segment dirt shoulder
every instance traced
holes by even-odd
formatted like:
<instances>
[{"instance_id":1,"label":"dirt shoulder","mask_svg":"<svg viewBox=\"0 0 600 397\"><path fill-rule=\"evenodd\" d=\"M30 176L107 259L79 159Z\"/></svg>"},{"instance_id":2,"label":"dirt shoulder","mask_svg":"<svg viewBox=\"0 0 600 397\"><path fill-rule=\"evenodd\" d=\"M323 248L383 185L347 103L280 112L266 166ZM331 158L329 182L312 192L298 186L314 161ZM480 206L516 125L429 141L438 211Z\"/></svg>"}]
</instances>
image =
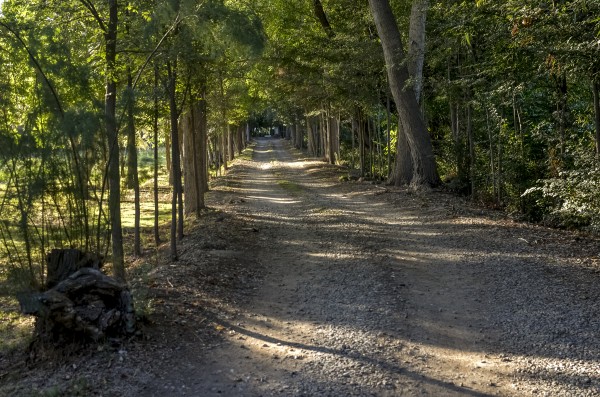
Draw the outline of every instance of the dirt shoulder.
<instances>
[{"instance_id":1,"label":"dirt shoulder","mask_svg":"<svg viewBox=\"0 0 600 397\"><path fill-rule=\"evenodd\" d=\"M513 222L497 214L472 208L459 199L439 192L418 193L363 183L339 183L341 169L302 157L280 140L261 139L254 145L252 160L239 160L208 196L210 209L181 245L181 260L175 263L159 257L158 263L138 263L150 269L132 283L145 298L148 320L144 339L97 348L92 352L64 358L47 358L30 367L5 359L0 360L0 395L41 395L52 388L73 395L134 396L209 396L334 395L361 396L436 395L477 396L570 395L600 396L599 247L597 240Z\"/></svg>"}]
</instances>

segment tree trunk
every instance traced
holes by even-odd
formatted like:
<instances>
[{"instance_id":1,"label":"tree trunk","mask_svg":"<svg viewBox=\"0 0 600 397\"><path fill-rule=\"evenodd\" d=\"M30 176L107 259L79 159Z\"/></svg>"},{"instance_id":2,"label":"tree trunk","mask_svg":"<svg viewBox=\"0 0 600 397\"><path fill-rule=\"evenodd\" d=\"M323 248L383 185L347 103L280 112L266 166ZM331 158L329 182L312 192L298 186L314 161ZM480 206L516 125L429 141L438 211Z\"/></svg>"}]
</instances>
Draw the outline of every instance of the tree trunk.
<instances>
[{"instance_id":1,"label":"tree trunk","mask_svg":"<svg viewBox=\"0 0 600 397\"><path fill-rule=\"evenodd\" d=\"M316 16L326 33L330 38L334 36L334 33L329 22L321 2L320 0L313 0L313 8Z\"/></svg>"},{"instance_id":2,"label":"tree trunk","mask_svg":"<svg viewBox=\"0 0 600 397\"><path fill-rule=\"evenodd\" d=\"M595 126L595 139L596 159L600 161L600 84L598 81L594 81L592 85L593 94L594 102Z\"/></svg>"},{"instance_id":3,"label":"tree trunk","mask_svg":"<svg viewBox=\"0 0 600 397\"><path fill-rule=\"evenodd\" d=\"M387 166L388 178L390 177L392 172L391 167L391 120L390 101L389 94L386 93L386 122L387 144Z\"/></svg>"},{"instance_id":4,"label":"tree trunk","mask_svg":"<svg viewBox=\"0 0 600 397\"><path fill-rule=\"evenodd\" d=\"M195 213L197 217L200 217L200 211L205 207L204 194L207 190L206 145L206 137L204 125L205 118L203 106L204 99L196 99L192 103L188 112L182 119L181 126L184 138L184 159L185 165L184 169L185 189L185 214Z\"/></svg>"},{"instance_id":5,"label":"tree trunk","mask_svg":"<svg viewBox=\"0 0 600 397\"><path fill-rule=\"evenodd\" d=\"M417 103L421 101L423 69L424 64L426 32L426 17L429 6L429 0L413 0L411 11L409 31L409 41L410 43L408 51L408 70L410 75L414 81L413 86Z\"/></svg>"},{"instance_id":6,"label":"tree trunk","mask_svg":"<svg viewBox=\"0 0 600 397\"><path fill-rule=\"evenodd\" d=\"M209 148L208 141L207 107L206 100L206 85L204 82L201 93L202 97L197 104L197 110L198 114L195 120L197 124L200 155L200 163L199 184L203 193L208 192L209 190L209 165L208 152ZM203 209L205 206L204 195L202 194L200 201Z\"/></svg>"},{"instance_id":7,"label":"tree trunk","mask_svg":"<svg viewBox=\"0 0 600 397\"><path fill-rule=\"evenodd\" d=\"M286 140L291 140L292 138L292 126L288 125L284 126L285 130L284 136Z\"/></svg>"},{"instance_id":8,"label":"tree trunk","mask_svg":"<svg viewBox=\"0 0 600 397\"><path fill-rule=\"evenodd\" d=\"M231 126L228 122L227 125L227 129L226 127L227 135L227 142L228 158L231 162L235 157L234 136L234 132L231 127Z\"/></svg>"},{"instance_id":9,"label":"tree trunk","mask_svg":"<svg viewBox=\"0 0 600 397\"><path fill-rule=\"evenodd\" d=\"M306 117L307 133L307 144L308 154L311 156L316 156L315 149L315 137L313 129L311 123L310 117Z\"/></svg>"},{"instance_id":10,"label":"tree trunk","mask_svg":"<svg viewBox=\"0 0 600 397\"><path fill-rule=\"evenodd\" d=\"M224 127L220 138L221 146L222 163L224 171L228 170L228 161L230 160L228 157L229 152L228 147L228 133L227 129L228 127L224 125Z\"/></svg>"},{"instance_id":11,"label":"tree trunk","mask_svg":"<svg viewBox=\"0 0 600 397\"><path fill-rule=\"evenodd\" d=\"M368 0L382 44L387 70L390 88L398 109L399 116L410 148L413 162L413 174L411 183L419 185L423 184L433 186L440 184L430 137L427 131L415 95L413 88L404 88L409 79L409 74L405 62L400 33L390 6L388 0Z\"/></svg>"},{"instance_id":12,"label":"tree trunk","mask_svg":"<svg viewBox=\"0 0 600 397\"><path fill-rule=\"evenodd\" d=\"M159 166L158 147L158 138L159 128L158 124L159 118L158 84L159 76L159 71L156 65L154 69L155 74L154 83L154 98L153 121L153 137L154 173L153 178L154 192L154 234L155 244L158 248L161 242L159 228L159 203L158 170Z\"/></svg>"},{"instance_id":13,"label":"tree trunk","mask_svg":"<svg viewBox=\"0 0 600 397\"><path fill-rule=\"evenodd\" d=\"M241 125L237 127L237 138L236 136L237 148L238 156L241 156L243 150L245 149L244 138L245 126Z\"/></svg>"},{"instance_id":14,"label":"tree trunk","mask_svg":"<svg viewBox=\"0 0 600 397\"><path fill-rule=\"evenodd\" d=\"M197 170L195 154L196 148L194 144L194 136L193 103L185 114L182 116L178 127L182 130L183 140L183 151L182 156L184 188L185 204L184 210L186 215L189 215L197 210L197 205L198 189L196 175Z\"/></svg>"},{"instance_id":15,"label":"tree trunk","mask_svg":"<svg viewBox=\"0 0 600 397\"><path fill-rule=\"evenodd\" d=\"M319 150L319 156L327 161L328 161L328 148L329 144L328 139L328 128L327 124L325 120L326 117L324 112L321 113L318 119L318 125L317 127L320 132L320 136L319 143L320 141Z\"/></svg>"},{"instance_id":16,"label":"tree trunk","mask_svg":"<svg viewBox=\"0 0 600 397\"><path fill-rule=\"evenodd\" d=\"M497 186L498 184L497 193L497 204L501 206L502 200L502 190L503 178L502 174L503 170L503 141L502 143L503 121L504 118L502 114L500 117L498 129L497 155Z\"/></svg>"},{"instance_id":17,"label":"tree trunk","mask_svg":"<svg viewBox=\"0 0 600 397\"><path fill-rule=\"evenodd\" d=\"M138 173L138 161L137 154L136 135L134 114L135 106L131 69L128 65L127 70L127 87L128 91L127 106L127 134L128 138L127 147L128 170L127 179L127 184L129 188L134 190L134 241L133 256L141 256L140 220L140 215L141 211L140 204L140 191Z\"/></svg>"},{"instance_id":18,"label":"tree trunk","mask_svg":"<svg viewBox=\"0 0 600 397\"><path fill-rule=\"evenodd\" d=\"M330 164L336 164L339 159L340 154L339 153L340 146L339 145L339 132L340 128L339 123L339 116L333 116L329 115L328 136L329 134L329 156Z\"/></svg>"},{"instance_id":19,"label":"tree trunk","mask_svg":"<svg viewBox=\"0 0 600 397\"><path fill-rule=\"evenodd\" d=\"M105 121L109 155L108 177L109 185L109 210L111 226L112 254L113 269L115 277L121 281L125 281L125 273L121 219L120 194L120 175L119 158L120 150L116 118L116 48L118 15L117 0L108 0L109 14L109 20L105 36L106 44L105 56L106 60L106 85L105 108Z\"/></svg>"},{"instance_id":20,"label":"tree trunk","mask_svg":"<svg viewBox=\"0 0 600 397\"><path fill-rule=\"evenodd\" d=\"M475 198L476 189L475 180L475 144L473 134L472 109L471 103L467 103L467 118L466 123L467 135L469 147L469 171L470 187L471 199Z\"/></svg>"},{"instance_id":21,"label":"tree trunk","mask_svg":"<svg viewBox=\"0 0 600 397\"><path fill-rule=\"evenodd\" d=\"M170 129L169 132L165 134L165 154L166 166L168 174L168 178L169 184L173 184L172 166L171 155L172 149L171 151L171 146Z\"/></svg>"},{"instance_id":22,"label":"tree trunk","mask_svg":"<svg viewBox=\"0 0 600 397\"><path fill-rule=\"evenodd\" d=\"M559 96L557 105L558 117L558 122L560 142L560 147L561 161L564 161L566 150L566 138L567 116L568 109L567 108L568 88L567 83L566 74L563 73L559 78L557 84L558 94Z\"/></svg>"},{"instance_id":23,"label":"tree trunk","mask_svg":"<svg viewBox=\"0 0 600 397\"><path fill-rule=\"evenodd\" d=\"M355 136L358 129L358 124L355 118L353 117L352 116L351 123L351 169L354 170L356 165L355 153L356 147L356 140Z\"/></svg>"},{"instance_id":24,"label":"tree trunk","mask_svg":"<svg viewBox=\"0 0 600 397\"><path fill-rule=\"evenodd\" d=\"M181 191L181 175L179 142L178 119L178 114L176 100L176 83L177 79L175 67L170 62L167 62L168 80L168 92L169 100L170 122L171 155L173 183L173 187L171 209L171 220L170 243L171 257L174 261L178 259L177 247L178 217L178 201Z\"/></svg>"},{"instance_id":25,"label":"tree trunk","mask_svg":"<svg viewBox=\"0 0 600 397\"><path fill-rule=\"evenodd\" d=\"M358 135L359 155L360 169L361 173L361 177L365 177L366 165L366 154L365 124L361 117L359 117L358 128Z\"/></svg>"},{"instance_id":26,"label":"tree trunk","mask_svg":"<svg viewBox=\"0 0 600 397\"><path fill-rule=\"evenodd\" d=\"M300 123L296 122L296 148L302 150L304 146L304 129L303 131L302 126Z\"/></svg>"},{"instance_id":27,"label":"tree trunk","mask_svg":"<svg viewBox=\"0 0 600 397\"><path fill-rule=\"evenodd\" d=\"M494 152L494 146L492 130L490 123L490 119L489 110L486 105L485 111L486 113L486 127L488 135L489 145L489 155L490 167L491 179L493 191L493 196L495 197L497 196L496 179L495 165Z\"/></svg>"}]
</instances>

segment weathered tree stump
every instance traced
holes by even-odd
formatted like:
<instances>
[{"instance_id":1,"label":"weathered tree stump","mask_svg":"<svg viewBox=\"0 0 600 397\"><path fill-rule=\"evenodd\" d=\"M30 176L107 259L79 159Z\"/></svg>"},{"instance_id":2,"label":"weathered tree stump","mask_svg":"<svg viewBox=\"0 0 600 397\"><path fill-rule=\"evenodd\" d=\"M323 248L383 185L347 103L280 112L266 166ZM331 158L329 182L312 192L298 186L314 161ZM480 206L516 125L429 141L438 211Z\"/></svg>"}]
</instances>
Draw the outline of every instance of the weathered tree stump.
<instances>
[{"instance_id":1,"label":"weathered tree stump","mask_svg":"<svg viewBox=\"0 0 600 397\"><path fill-rule=\"evenodd\" d=\"M103 260L98 256L91 254L85 254L78 250L70 249L66 250L53 250L47 257L47 273L46 292L24 294L19 297L22 313L36 315L36 334L42 341L58 343L74 340L99 340L106 337L114 337L132 335L135 331L135 316L132 297L126 285L100 272Z\"/></svg>"},{"instance_id":2,"label":"weathered tree stump","mask_svg":"<svg viewBox=\"0 0 600 397\"><path fill-rule=\"evenodd\" d=\"M101 256L90 253L85 253L76 249L53 249L46 257L47 266L46 289L50 289L60 282L64 280L81 268L89 268L100 269L103 265L103 260Z\"/></svg>"}]
</instances>

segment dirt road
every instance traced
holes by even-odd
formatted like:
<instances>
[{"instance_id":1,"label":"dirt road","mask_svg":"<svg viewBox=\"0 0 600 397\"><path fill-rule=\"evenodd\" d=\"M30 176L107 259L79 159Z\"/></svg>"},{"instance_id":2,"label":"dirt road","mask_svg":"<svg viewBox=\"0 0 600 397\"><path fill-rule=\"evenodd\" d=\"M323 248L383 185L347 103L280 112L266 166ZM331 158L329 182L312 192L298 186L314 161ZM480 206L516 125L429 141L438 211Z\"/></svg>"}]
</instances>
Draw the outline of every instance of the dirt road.
<instances>
[{"instance_id":1,"label":"dirt road","mask_svg":"<svg viewBox=\"0 0 600 397\"><path fill-rule=\"evenodd\" d=\"M226 336L226 342L208 351L190 349L180 353L175 370L163 374L164 388L174 395L209 396L292 396L408 396L569 395L599 396L598 262L583 266L564 252L564 236L543 229L523 226L456 209L456 199L440 194L414 194L361 183L338 183L339 170L299 158L281 140L263 139L256 143L251 161L242 161L231 171L224 186L216 189L222 200L224 212L245 222L250 245L229 250L230 259L253 265L265 275L248 298L214 320ZM154 396L164 395L164 390L156 389Z\"/></svg>"},{"instance_id":2,"label":"dirt road","mask_svg":"<svg viewBox=\"0 0 600 397\"><path fill-rule=\"evenodd\" d=\"M280 139L262 139L219 180L207 198L210 208L180 245L180 261L171 263L168 253L142 258L131 268L130 281L139 303L137 310L146 314L149 324L144 327L144 339L122 343L113 341L72 355L39 357L29 366L23 360L0 357L0 395L33 396L263 396L600 396L600 246L597 239L514 222L499 213L477 209L459 198L439 192L414 192L362 182L340 182L341 169L302 157Z\"/></svg>"}]
</instances>

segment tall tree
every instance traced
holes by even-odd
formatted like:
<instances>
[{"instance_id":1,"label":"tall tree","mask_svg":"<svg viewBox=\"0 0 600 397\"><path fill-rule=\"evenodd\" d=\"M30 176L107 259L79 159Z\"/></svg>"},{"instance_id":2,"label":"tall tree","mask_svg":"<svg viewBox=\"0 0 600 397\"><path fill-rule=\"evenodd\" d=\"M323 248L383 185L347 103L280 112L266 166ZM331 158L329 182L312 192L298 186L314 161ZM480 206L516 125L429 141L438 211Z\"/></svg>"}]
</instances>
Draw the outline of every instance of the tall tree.
<instances>
[{"instance_id":1,"label":"tall tree","mask_svg":"<svg viewBox=\"0 0 600 397\"><path fill-rule=\"evenodd\" d=\"M369 0L370 7L382 45L386 64L389 86L397 106L399 117L411 151L413 166L412 184L421 185L437 186L440 182L430 137L423 121L413 88L406 86L409 81L409 73L405 61L405 55L398 26L388 0Z\"/></svg>"},{"instance_id":2,"label":"tall tree","mask_svg":"<svg viewBox=\"0 0 600 397\"><path fill-rule=\"evenodd\" d=\"M104 35L105 47L105 77L106 81L105 100L105 111L104 118L106 129L108 152L109 213L110 217L113 272L118 279L125 280L125 272L121 215L121 203L119 159L120 148L116 115L117 91L117 69L116 60L117 52L118 0L107 0L108 21L104 20L93 3L88 0L81 0L81 2L89 11L98 24Z\"/></svg>"},{"instance_id":3,"label":"tall tree","mask_svg":"<svg viewBox=\"0 0 600 397\"><path fill-rule=\"evenodd\" d=\"M171 257L174 261L178 259L177 244L177 239L183 238L183 209L181 204L182 188L180 157L179 130L177 98L176 94L177 78L177 66L169 61L167 63L168 79L167 88L169 104L170 122L171 156L172 165L173 187L171 207L171 222L170 241Z\"/></svg>"},{"instance_id":4,"label":"tall tree","mask_svg":"<svg viewBox=\"0 0 600 397\"><path fill-rule=\"evenodd\" d=\"M108 178L109 182L109 207L111 226L112 254L113 271L116 277L121 280L125 280L125 274L123 242L121 218L119 158L120 149L116 116L116 97L117 93L116 80L117 29L118 25L118 5L117 0L108 0L108 22L105 29L106 75L105 120L109 154ZM91 10L95 10L92 5Z\"/></svg>"}]
</instances>

